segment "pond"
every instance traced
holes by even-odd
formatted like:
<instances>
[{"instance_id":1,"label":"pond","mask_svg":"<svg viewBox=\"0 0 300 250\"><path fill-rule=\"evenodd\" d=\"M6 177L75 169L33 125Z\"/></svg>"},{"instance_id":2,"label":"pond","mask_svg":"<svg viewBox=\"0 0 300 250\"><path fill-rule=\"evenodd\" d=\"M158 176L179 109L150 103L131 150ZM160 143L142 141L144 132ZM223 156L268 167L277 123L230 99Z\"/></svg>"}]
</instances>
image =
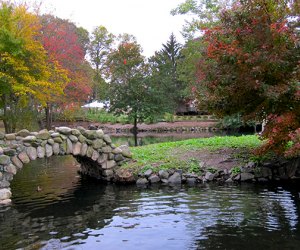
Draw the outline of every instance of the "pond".
<instances>
[{"instance_id":1,"label":"pond","mask_svg":"<svg viewBox=\"0 0 300 250\"><path fill-rule=\"evenodd\" d=\"M196 138L207 138L215 136L222 136L227 135L227 133L223 131L207 132L209 131L205 132L198 132L190 133L192 132L172 133L138 133L137 138L138 146L141 146L156 143L169 142L189 139ZM133 134L129 133L130 134L110 134L110 135L112 139L113 143L120 145L125 144L130 146L134 146L134 138Z\"/></svg>"},{"instance_id":2,"label":"pond","mask_svg":"<svg viewBox=\"0 0 300 250\"><path fill-rule=\"evenodd\" d=\"M138 188L134 185L130 186L104 185L91 180L82 178L77 174L78 166L72 157L54 157L47 160L38 160L27 165L16 175L12 183L13 199L13 206L0 209L0 249L134 249L265 249L299 249L300 239L300 225L299 220L300 208L299 187L269 186L258 186L251 184L220 186L216 185L184 186L171 187L167 186L155 186L148 188Z\"/></svg>"}]
</instances>

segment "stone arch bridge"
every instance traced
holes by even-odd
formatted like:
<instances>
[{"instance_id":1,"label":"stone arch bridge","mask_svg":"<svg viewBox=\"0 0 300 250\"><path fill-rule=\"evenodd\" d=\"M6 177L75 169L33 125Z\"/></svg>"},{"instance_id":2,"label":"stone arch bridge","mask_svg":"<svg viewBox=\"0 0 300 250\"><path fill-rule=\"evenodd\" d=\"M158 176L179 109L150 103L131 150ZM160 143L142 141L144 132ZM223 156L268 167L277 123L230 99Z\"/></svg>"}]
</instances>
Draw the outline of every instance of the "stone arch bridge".
<instances>
[{"instance_id":1,"label":"stone arch bridge","mask_svg":"<svg viewBox=\"0 0 300 250\"><path fill-rule=\"evenodd\" d=\"M0 133L0 204L10 204L11 198L10 182L18 170L22 169L23 165L39 158L50 157L54 155L73 155L80 164L80 173L102 180L109 181L114 181L115 172L121 165L131 159L131 154L128 146L124 145L117 147L113 145L110 137L101 130L87 130L82 127L74 129L67 127L58 127L53 130L42 130L38 132L30 132L25 129L13 134L6 134Z\"/></svg>"}]
</instances>

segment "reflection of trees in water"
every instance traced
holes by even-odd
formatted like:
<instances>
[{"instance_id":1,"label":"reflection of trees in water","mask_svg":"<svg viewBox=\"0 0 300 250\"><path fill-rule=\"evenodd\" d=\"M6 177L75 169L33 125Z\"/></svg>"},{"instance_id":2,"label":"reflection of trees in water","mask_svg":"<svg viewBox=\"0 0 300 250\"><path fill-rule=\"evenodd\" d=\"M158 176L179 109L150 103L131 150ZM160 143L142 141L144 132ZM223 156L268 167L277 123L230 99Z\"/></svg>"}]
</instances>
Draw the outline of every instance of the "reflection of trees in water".
<instances>
[{"instance_id":1,"label":"reflection of trees in water","mask_svg":"<svg viewBox=\"0 0 300 250\"><path fill-rule=\"evenodd\" d=\"M22 247L30 245L33 242L46 241L52 238L59 238L67 237L69 241L77 239L86 239L90 234L84 230L89 229L102 229L114 215L114 210L122 204L122 200L130 200L135 199L137 194L134 189L129 187L121 190L117 187L112 185L99 185L99 183L91 183L91 180L86 180L81 183L79 187L75 190L71 198L67 200L63 199L52 204L48 204L44 207L41 207L28 213L18 212L18 206L13 206L5 212L0 213L0 240L2 249L13 249L16 247ZM22 243L15 245L19 241ZM132 211L136 208L131 207Z\"/></svg>"},{"instance_id":2,"label":"reflection of trees in water","mask_svg":"<svg viewBox=\"0 0 300 250\"><path fill-rule=\"evenodd\" d=\"M221 135L220 132L198 132L192 133L188 132L172 133L144 133L142 132L137 134L137 143L139 146L151 144L155 143L166 142L176 141L194 138L206 138L211 137L217 135ZM134 146L135 144L133 134L111 134L112 141L116 144L126 144L130 146Z\"/></svg>"},{"instance_id":3,"label":"reflection of trees in water","mask_svg":"<svg viewBox=\"0 0 300 250\"><path fill-rule=\"evenodd\" d=\"M242 185L240 189L228 187L228 191L224 187L211 189L207 187L204 191L205 195L215 198L207 199L206 205L209 209L205 212L202 207L197 213L199 216L188 218L189 215L182 219L189 220L194 219L194 223L186 225L189 231L197 232L195 239L196 244L192 248L197 247L197 249L253 249L254 246L258 249L268 249L272 243L272 249L295 249L295 241L298 245L300 238L299 232L300 230L299 222L300 204L297 198L298 192L293 193L282 189L273 189L263 190L259 188L253 193L253 185ZM193 214L197 208L192 207Z\"/></svg>"}]
</instances>

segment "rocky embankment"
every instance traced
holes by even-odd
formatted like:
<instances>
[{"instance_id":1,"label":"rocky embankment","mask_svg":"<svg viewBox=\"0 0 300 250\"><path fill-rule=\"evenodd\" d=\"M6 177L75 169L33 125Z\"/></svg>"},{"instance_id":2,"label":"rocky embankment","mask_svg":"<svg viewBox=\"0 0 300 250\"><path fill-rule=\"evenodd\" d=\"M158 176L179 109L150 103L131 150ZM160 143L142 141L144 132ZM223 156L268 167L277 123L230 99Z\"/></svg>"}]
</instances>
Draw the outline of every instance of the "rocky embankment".
<instances>
[{"instance_id":1,"label":"rocky embankment","mask_svg":"<svg viewBox=\"0 0 300 250\"><path fill-rule=\"evenodd\" d=\"M149 185L159 183L171 185L183 184L186 183L190 185L194 185L198 183L213 182L223 183L246 182L256 182L263 183L273 181L293 180L300 179L300 158L288 161L281 159L279 159L259 164L251 162L242 167L234 167L230 169L222 169L210 168L204 169L199 173L184 173L180 170L161 170L157 172L154 172L150 169L143 173L139 173L136 182L137 186Z\"/></svg>"}]
</instances>

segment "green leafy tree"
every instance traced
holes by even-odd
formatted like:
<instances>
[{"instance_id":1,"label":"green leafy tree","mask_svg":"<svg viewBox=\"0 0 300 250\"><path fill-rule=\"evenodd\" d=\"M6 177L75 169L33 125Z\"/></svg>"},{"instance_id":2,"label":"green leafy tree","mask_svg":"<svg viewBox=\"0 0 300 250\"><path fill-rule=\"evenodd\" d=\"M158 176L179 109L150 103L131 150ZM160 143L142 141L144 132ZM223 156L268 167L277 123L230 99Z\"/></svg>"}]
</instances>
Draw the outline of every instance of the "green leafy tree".
<instances>
[{"instance_id":1,"label":"green leafy tree","mask_svg":"<svg viewBox=\"0 0 300 250\"><path fill-rule=\"evenodd\" d=\"M219 14L221 10L228 8L236 1L232 0L185 0L185 1L172 10L171 13L173 15L189 15L192 17L191 20L187 21L183 28L183 34L187 39L191 39L195 37L195 35L199 36L199 31L216 25L219 20Z\"/></svg>"},{"instance_id":2,"label":"green leafy tree","mask_svg":"<svg viewBox=\"0 0 300 250\"><path fill-rule=\"evenodd\" d=\"M126 34L119 38L120 40L118 47L109 54L108 59L110 81L110 102L112 111L118 114L127 114L133 122L133 133L135 136L135 143L137 146L137 124L142 121L151 116L160 114L162 111L162 102L157 93L156 88L153 87L150 80L148 66L145 62L145 58L141 54L141 47L136 41L134 37Z\"/></svg>"},{"instance_id":3,"label":"green leafy tree","mask_svg":"<svg viewBox=\"0 0 300 250\"><path fill-rule=\"evenodd\" d=\"M95 70L92 99L97 99L104 100L108 98L107 93L108 85L104 79L105 74L107 69L106 65L107 65L106 61L108 56L111 51L113 43L115 38L113 34L109 33L104 26L99 26L94 29L92 33L89 48L89 53L91 60L92 64Z\"/></svg>"},{"instance_id":4,"label":"green leafy tree","mask_svg":"<svg viewBox=\"0 0 300 250\"><path fill-rule=\"evenodd\" d=\"M152 80L155 85L164 93L164 97L169 101L166 104L168 108L168 112L174 113L178 105L184 98L183 91L185 87L183 86L183 82L179 80L177 71L178 65L181 55L181 46L176 40L174 34L172 34L166 44L163 44L163 47L160 51L156 52L154 56L150 58L149 62L151 66L151 70Z\"/></svg>"}]
</instances>

